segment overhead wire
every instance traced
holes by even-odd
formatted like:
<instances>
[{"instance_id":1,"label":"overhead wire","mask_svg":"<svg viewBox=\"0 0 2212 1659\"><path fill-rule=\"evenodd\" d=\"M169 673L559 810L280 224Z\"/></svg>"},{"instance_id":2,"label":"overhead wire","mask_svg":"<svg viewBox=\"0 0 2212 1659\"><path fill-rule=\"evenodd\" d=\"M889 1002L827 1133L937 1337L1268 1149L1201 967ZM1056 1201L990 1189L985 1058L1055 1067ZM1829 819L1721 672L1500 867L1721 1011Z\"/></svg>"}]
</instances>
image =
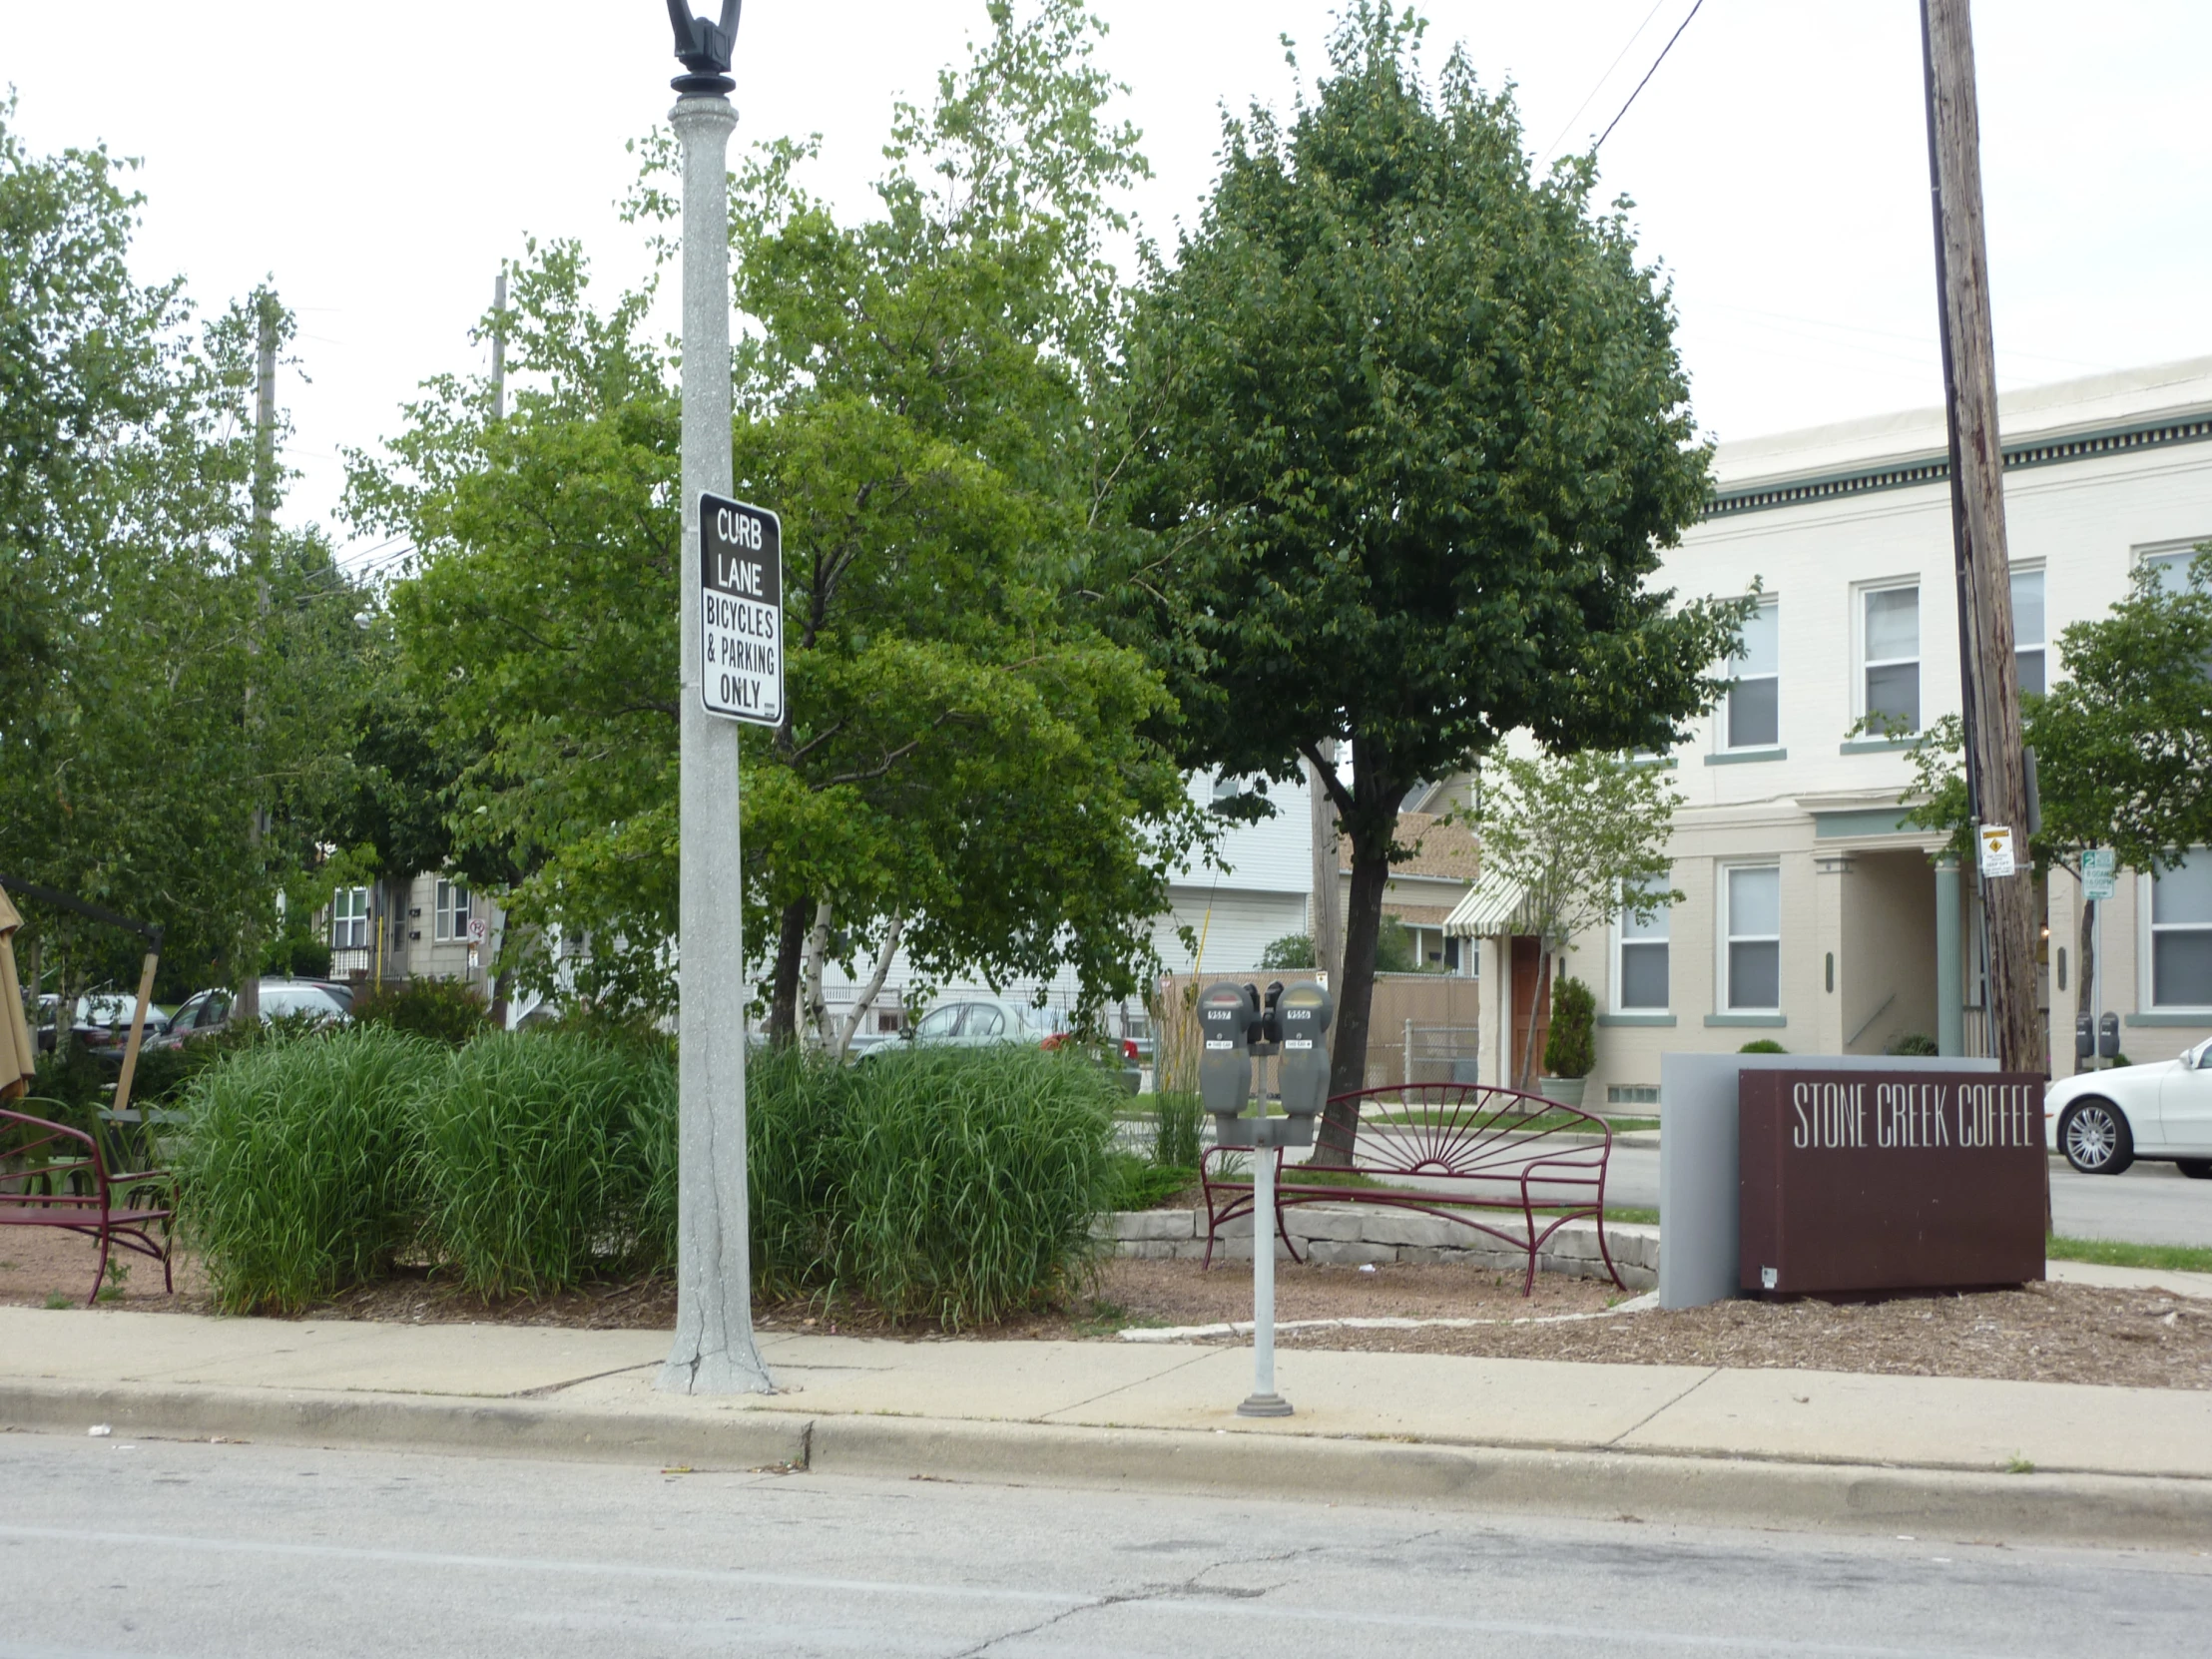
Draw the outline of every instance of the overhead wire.
<instances>
[{"instance_id":1,"label":"overhead wire","mask_svg":"<svg viewBox=\"0 0 2212 1659\"><path fill-rule=\"evenodd\" d=\"M1543 152L1547 158L1556 153L1560 144L1584 111L1598 94L1665 3L1665 0L1656 1L1613 59Z\"/></svg>"},{"instance_id":2,"label":"overhead wire","mask_svg":"<svg viewBox=\"0 0 2212 1659\"><path fill-rule=\"evenodd\" d=\"M1626 115L1638 96L1651 79L1702 6L1703 0L1696 0L1689 13L1675 31L1615 117L1592 146L1593 153L1600 148L1613 130Z\"/></svg>"}]
</instances>

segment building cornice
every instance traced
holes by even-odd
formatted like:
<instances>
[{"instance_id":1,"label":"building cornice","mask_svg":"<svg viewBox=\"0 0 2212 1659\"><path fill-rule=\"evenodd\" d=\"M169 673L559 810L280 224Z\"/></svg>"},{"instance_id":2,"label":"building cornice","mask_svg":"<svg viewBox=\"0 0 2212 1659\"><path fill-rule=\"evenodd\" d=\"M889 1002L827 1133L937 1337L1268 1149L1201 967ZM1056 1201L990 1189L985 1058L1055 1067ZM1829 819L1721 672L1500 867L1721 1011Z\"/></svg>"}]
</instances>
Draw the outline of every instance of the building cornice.
<instances>
[{"instance_id":1,"label":"building cornice","mask_svg":"<svg viewBox=\"0 0 2212 1659\"><path fill-rule=\"evenodd\" d=\"M1885 491L1947 483L1950 471L1946 452L1933 451L1918 455L1892 458L1864 467L1800 478L1748 482L1716 492L1703 515L1707 521ZM2002 447L2005 472L2096 459L2112 455L2212 441L2212 411L2198 411L2092 430L2031 437Z\"/></svg>"}]
</instances>

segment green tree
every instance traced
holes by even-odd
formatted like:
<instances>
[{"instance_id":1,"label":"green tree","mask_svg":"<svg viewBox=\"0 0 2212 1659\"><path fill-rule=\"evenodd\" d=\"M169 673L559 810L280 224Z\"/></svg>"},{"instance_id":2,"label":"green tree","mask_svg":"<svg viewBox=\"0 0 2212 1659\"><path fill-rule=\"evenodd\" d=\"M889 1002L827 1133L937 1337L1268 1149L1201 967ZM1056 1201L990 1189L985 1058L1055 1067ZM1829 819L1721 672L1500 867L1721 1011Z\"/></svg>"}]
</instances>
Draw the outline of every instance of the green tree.
<instances>
[{"instance_id":1,"label":"green tree","mask_svg":"<svg viewBox=\"0 0 2212 1659\"><path fill-rule=\"evenodd\" d=\"M1318 767L1351 847L1353 869L1332 1089L1356 1089L1364 1073L1375 952L1399 806L1413 783L1467 767L1517 729L1552 751L1666 748L1721 689L1709 671L1741 627L1736 604L1677 603L1646 580L1706 499L1707 453L1695 445L1665 285L1638 263L1624 216L1593 213L1594 161L1576 157L1533 179L1510 94L1485 95L1463 55L1454 52L1432 95L1416 71L1417 21L1366 0L1350 9L1331 44L1332 73L1285 131L1265 110L1225 124L1223 172L1201 220L1141 299L1132 340L1126 421L1145 462L1119 587L1140 636L1151 638L1181 706L1184 759L1287 780L1303 760ZM1350 739L1349 769L1323 758L1328 739ZM1350 1122L1330 1119L1330 1145L1349 1146Z\"/></svg>"},{"instance_id":2,"label":"green tree","mask_svg":"<svg viewBox=\"0 0 2212 1659\"><path fill-rule=\"evenodd\" d=\"M11 128L12 104L0 106L0 867L166 926L170 961L251 973L244 941L271 938L277 894L317 858L315 827L343 761L332 712L350 661L360 598L313 534L252 535L252 392L257 315L276 301L266 289L197 328L180 282L139 283L128 267L140 198L123 189L124 165L98 149L34 156ZM28 905L66 996L136 962L132 943ZM269 830L257 846L247 828L259 809Z\"/></svg>"},{"instance_id":3,"label":"green tree","mask_svg":"<svg viewBox=\"0 0 2212 1659\"><path fill-rule=\"evenodd\" d=\"M878 217L844 227L796 184L806 147L771 144L740 173L732 223L741 304L759 323L738 350L737 488L784 516L788 725L741 740L750 937L770 953L770 1031L789 1040L808 1017L837 1047L819 1002L824 964L902 948L925 974L1045 975L1071 964L1091 1001L1133 989L1150 954L1149 924L1197 825L1171 756L1142 733L1170 712L1158 672L1087 619L1079 592L1096 490L1095 391L1112 298L1097 247L1112 225L1104 194L1140 164L1099 112L1111 89L1087 61L1092 25L1073 0L1054 0L1026 24L994 5L991 33L925 112L900 107ZM520 382L509 418L493 422L481 384L434 380L384 461L356 457L350 499L358 519L413 536L423 564L394 594L394 614L417 680L453 733L490 732L490 747L464 777L452 828L542 847L545 861L515 893L522 914L592 936L596 993L648 1004L664 999L675 908L677 406L665 366L640 338L644 296L593 312L578 251L561 246L519 272L507 334ZM664 228L672 216L667 141L651 146L634 216Z\"/></svg>"},{"instance_id":4,"label":"green tree","mask_svg":"<svg viewBox=\"0 0 2212 1659\"><path fill-rule=\"evenodd\" d=\"M1525 926L1540 937L1543 966L1536 996L1539 1008L1549 999L1551 963L1576 935L1605 925L1624 908L1642 922L1683 897L1671 888L1667 844L1678 797L1665 769L1587 750L1558 756L1499 757L1484 767L1473 818L1485 873L1520 888ZM1536 1059L1532 1046L1523 1056L1517 1086L1528 1088Z\"/></svg>"},{"instance_id":5,"label":"green tree","mask_svg":"<svg viewBox=\"0 0 2212 1659\"><path fill-rule=\"evenodd\" d=\"M2036 753L2041 824L2029 845L2035 863L2079 875L2083 849L2111 848L2119 865L2149 871L2212 843L2212 699L2206 692L2212 661L2212 544L2203 544L2185 569L2146 564L2134 571L2129 594L2102 617L2074 623L2059 633L2056 659L2062 674L2047 696L2023 698L2023 743ZM1915 745L1912 823L1949 834L1948 852L1970 870L1975 861L1958 719L1954 715L1932 724ZM2093 909L2084 903L2078 922L2079 1001L2087 1007L2095 973Z\"/></svg>"}]
</instances>

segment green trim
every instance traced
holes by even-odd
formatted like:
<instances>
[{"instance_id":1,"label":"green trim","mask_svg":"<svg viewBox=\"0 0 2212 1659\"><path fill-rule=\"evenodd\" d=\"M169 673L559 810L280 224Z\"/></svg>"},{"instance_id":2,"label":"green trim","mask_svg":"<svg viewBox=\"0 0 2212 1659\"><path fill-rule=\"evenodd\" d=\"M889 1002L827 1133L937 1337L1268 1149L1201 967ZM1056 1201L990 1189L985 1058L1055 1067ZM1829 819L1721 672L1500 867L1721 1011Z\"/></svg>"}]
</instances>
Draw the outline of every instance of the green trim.
<instances>
[{"instance_id":1,"label":"green trim","mask_svg":"<svg viewBox=\"0 0 2212 1659\"><path fill-rule=\"evenodd\" d=\"M2170 1012L2152 1011L2123 1014L2122 1024L2132 1027L2199 1027L2212 1028L2212 1010L2188 1012Z\"/></svg>"},{"instance_id":2,"label":"green trim","mask_svg":"<svg viewBox=\"0 0 2212 1659\"><path fill-rule=\"evenodd\" d=\"M1914 828L1903 823L1903 808L1879 808L1814 814L1816 839L1845 838L1915 832Z\"/></svg>"},{"instance_id":3,"label":"green trim","mask_svg":"<svg viewBox=\"0 0 2212 1659\"><path fill-rule=\"evenodd\" d=\"M1852 755L1905 752L1916 747L1918 740L1916 736L1901 738L1896 737L1849 740L1839 744L1839 755Z\"/></svg>"},{"instance_id":4,"label":"green trim","mask_svg":"<svg viewBox=\"0 0 2212 1659\"><path fill-rule=\"evenodd\" d=\"M1787 1016L1781 1013L1715 1013L1704 1016L1704 1025L1709 1028L1735 1027L1781 1028L1787 1025Z\"/></svg>"},{"instance_id":5,"label":"green trim","mask_svg":"<svg viewBox=\"0 0 2212 1659\"><path fill-rule=\"evenodd\" d=\"M1704 763L1707 767L1786 761L1788 756L1788 749L1781 747L1764 748L1710 753L1704 757Z\"/></svg>"},{"instance_id":6,"label":"green trim","mask_svg":"<svg viewBox=\"0 0 2212 1659\"><path fill-rule=\"evenodd\" d=\"M1675 1027L1678 1019L1671 1013L1643 1012L1623 1012L1619 1013L1601 1013L1596 1016L1596 1023L1600 1026L1633 1027Z\"/></svg>"},{"instance_id":7,"label":"green trim","mask_svg":"<svg viewBox=\"0 0 2212 1659\"><path fill-rule=\"evenodd\" d=\"M1931 451L1884 465L1718 493L1707 502L1706 520L1787 507L1874 491L1946 483L1949 475L1948 457L1943 451ZM2002 446L2002 471L2071 462L2127 451L2212 440L2212 419L2201 415L2158 423L2114 427L2059 437L2026 440Z\"/></svg>"}]
</instances>

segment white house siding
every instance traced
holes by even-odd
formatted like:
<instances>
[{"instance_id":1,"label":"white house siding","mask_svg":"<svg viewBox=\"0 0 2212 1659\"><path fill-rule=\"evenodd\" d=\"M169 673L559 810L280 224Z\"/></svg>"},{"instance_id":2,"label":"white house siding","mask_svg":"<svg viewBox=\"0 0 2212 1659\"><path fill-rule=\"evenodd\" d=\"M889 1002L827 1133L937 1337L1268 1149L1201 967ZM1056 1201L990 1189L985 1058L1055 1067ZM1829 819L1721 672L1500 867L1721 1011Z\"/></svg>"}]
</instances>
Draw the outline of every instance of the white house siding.
<instances>
[{"instance_id":1,"label":"white house siding","mask_svg":"<svg viewBox=\"0 0 2212 1659\"><path fill-rule=\"evenodd\" d=\"M1670 1007L1663 1016L1619 1014L1611 929L1576 939L1568 966L1599 990L1604 1019L1590 1099L1603 1104L1612 1090L1655 1086L1663 1050L1732 1050L1750 1038L1773 1037L1795 1052L1878 1052L1908 1030L1937 1035L1935 837L1897 828L1894 814L1913 777L1906 754L1849 740L1858 715L1860 596L1867 584L1912 578L1920 589L1921 717L1924 725L1958 708L1958 662L1948 483L1941 477L1708 517L1667 558L1657 582L1688 595L1749 593L1756 583L1779 602L1778 741L1771 756L1729 756L1718 718L1702 723L1670 760L1684 801L1673 840L1674 884L1686 897L1670 918ZM2008 469L2003 480L2012 565L2044 571L2047 641L2072 622L2105 614L2142 555L2212 538L2212 358L2032 390L2002 399L2006 449L2124 431L2142 434L2122 446ZM1945 441L1938 409L1719 447L1715 469L1722 498L1939 462ZM1720 872L1739 859L1770 859L1781 868L1781 1021L1747 1022L1721 1005ZM2147 1009L2148 939L2142 883L2123 873L2117 898L2104 904L2097 974L2098 1006L2121 1012L2123 1048L2135 1061L2169 1056L2212 1030L2212 1015ZM2072 1024L2080 986L2074 882L2060 873L2049 891L2051 967L2066 953L2065 985L2047 973L2054 1074L2072 1071ZM1966 1001L1974 1002L1970 907L1964 904ZM2050 646L2046 679L2065 672ZM1967 1013L1967 1046L1979 1038Z\"/></svg>"}]
</instances>

